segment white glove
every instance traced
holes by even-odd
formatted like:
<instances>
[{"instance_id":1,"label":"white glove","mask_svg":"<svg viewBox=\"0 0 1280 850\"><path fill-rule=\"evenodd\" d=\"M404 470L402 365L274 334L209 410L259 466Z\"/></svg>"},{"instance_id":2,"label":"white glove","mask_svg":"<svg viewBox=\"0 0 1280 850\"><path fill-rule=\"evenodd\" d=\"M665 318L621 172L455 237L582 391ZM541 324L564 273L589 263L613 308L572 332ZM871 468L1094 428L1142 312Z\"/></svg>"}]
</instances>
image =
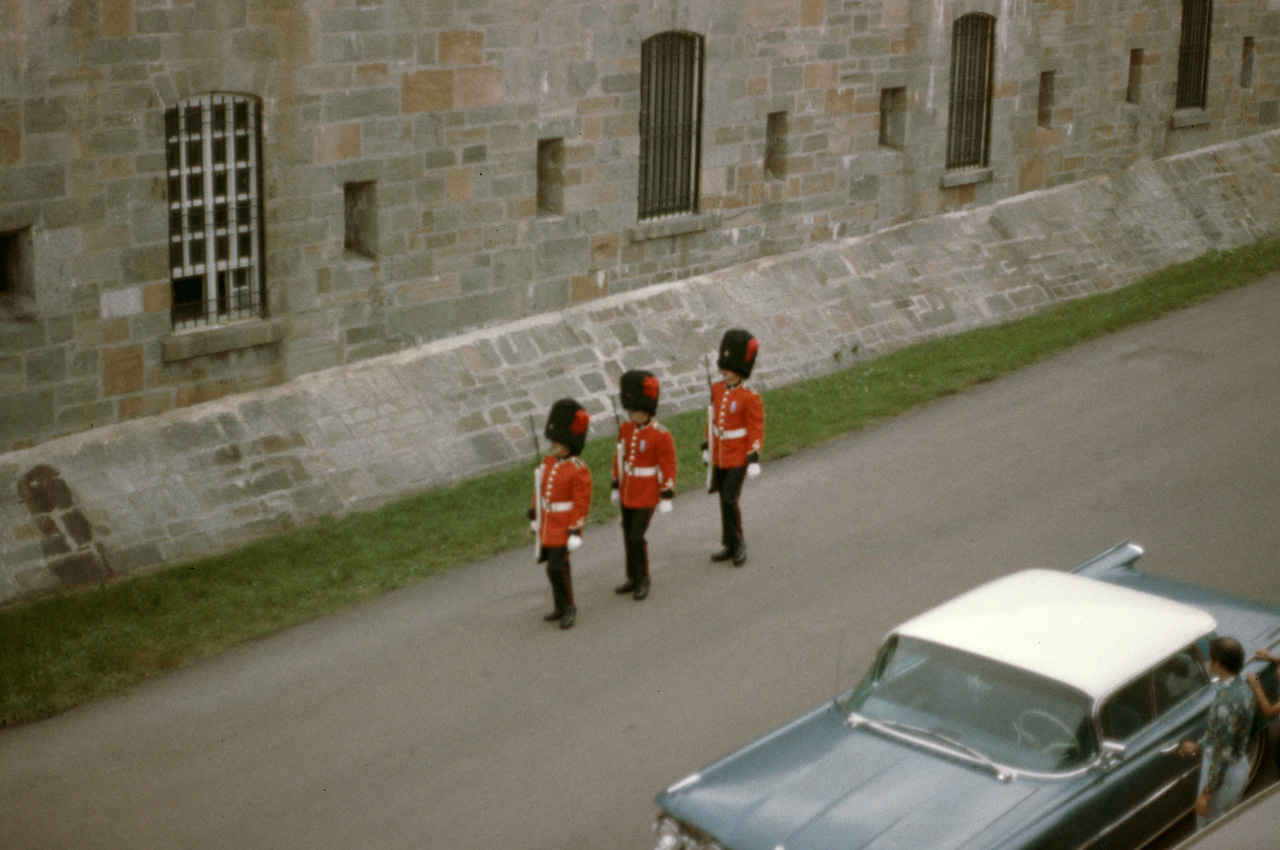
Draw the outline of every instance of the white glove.
<instances>
[{"instance_id":1,"label":"white glove","mask_svg":"<svg viewBox=\"0 0 1280 850\"><path fill-rule=\"evenodd\" d=\"M668 499L663 499L659 502L658 509L660 514L667 514L671 512L673 508L672 500Z\"/></svg>"},{"instance_id":2,"label":"white glove","mask_svg":"<svg viewBox=\"0 0 1280 850\"><path fill-rule=\"evenodd\" d=\"M761 472L761 466L757 463L750 463L747 468L747 473L748 477L753 479L758 477Z\"/></svg>"},{"instance_id":3,"label":"white glove","mask_svg":"<svg viewBox=\"0 0 1280 850\"><path fill-rule=\"evenodd\" d=\"M618 489L612 489L611 491L610 500L613 506L620 506L620 494Z\"/></svg>"},{"instance_id":4,"label":"white glove","mask_svg":"<svg viewBox=\"0 0 1280 850\"><path fill-rule=\"evenodd\" d=\"M567 550L571 553L576 551L582 544L582 537L576 534L573 534L568 537L567 546Z\"/></svg>"},{"instance_id":5,"label":"white glove","mask_svg":"<svg viewBox=\"0 0 1280 850\"><path fill-rule=\"evenodd\" d=\"M539 529L537 520L530 520L530 529L532 533L537 534Z\"/></svg>"},{"instance_id":6,"label":"white glove","mask_svg":"<svg viewBox=\"0 0 1280 850\"><path fill-rule=\"evenodd\" d=\"M710 464L710 454L709 450L704 449L702 452L702 460L705 466Z\"/></svg>"}]
</instances>

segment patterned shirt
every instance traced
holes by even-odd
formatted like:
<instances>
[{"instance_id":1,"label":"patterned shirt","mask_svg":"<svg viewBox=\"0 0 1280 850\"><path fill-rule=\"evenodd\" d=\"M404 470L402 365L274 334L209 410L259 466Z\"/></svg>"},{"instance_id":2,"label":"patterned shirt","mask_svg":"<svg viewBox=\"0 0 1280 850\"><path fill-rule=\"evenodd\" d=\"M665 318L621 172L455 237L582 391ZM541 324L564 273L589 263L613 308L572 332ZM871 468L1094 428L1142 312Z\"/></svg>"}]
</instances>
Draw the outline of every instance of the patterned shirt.
<instances>
[{"instance_id":1,"label":"patterned shirt","mask_svg":"<svg viewBox=\"0 0 1280 850\"><path fill-rule=\"evenodd\" d=\"M1209 759L1205 790L1215 791L1221 786L1226 769L1244 756L1252 725L1254 706L1254 695L1241 676L1233 676L1216 684L1214 698L1210 708L1208 723L1204 740L1204 748Z\"/></svg>"}]
</instances>

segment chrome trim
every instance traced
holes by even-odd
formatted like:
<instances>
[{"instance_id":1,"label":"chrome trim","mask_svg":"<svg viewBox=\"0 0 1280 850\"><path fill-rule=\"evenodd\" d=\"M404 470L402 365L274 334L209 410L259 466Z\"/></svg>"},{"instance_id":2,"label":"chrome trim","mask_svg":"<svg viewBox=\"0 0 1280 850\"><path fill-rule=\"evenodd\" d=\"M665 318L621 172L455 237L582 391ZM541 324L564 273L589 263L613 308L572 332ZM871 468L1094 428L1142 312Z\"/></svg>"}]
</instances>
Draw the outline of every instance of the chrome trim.
<instances>
[{"instance_id":1,"label":"chrome trim","mask_svg":"<svg viewBox=\"0 0 1280 850\"><path fill-rule=\"evenodd\" d=\"M1124 815L1117 819L1100 831L1085 844L1081 845L1079 850L1086 850L1130 820L1135 815L1145 809L1184 780L1192 773L1200 769L1199 763L1195 763L1191 768L1184 770L1182 774L1159 788ZM1146 843L1164 831L1159 829L1156 834L1147 839Z\"/></svg>"}]
</instances>

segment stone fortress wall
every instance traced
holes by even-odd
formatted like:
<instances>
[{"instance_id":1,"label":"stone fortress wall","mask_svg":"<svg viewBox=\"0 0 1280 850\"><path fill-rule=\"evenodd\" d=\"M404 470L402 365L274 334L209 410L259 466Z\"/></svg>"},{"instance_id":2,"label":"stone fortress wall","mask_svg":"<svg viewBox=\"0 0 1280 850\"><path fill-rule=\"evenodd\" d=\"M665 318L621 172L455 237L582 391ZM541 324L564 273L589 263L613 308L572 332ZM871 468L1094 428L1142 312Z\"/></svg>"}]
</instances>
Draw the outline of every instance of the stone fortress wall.
<instances>
[{"instance_id":1,"label":"stone fortress wall","mask_svg":"<svg viewBox=\"0 0 1280 850\"><path fill-rule=\"evenodd\" d=\"M1019 195L990 205L907 223L870 235L835 240L675 282L656 285L294 378L287 383L71 435L0 456L0 600L13 600L202 555L329 514L374 506L399 496L511 464L530 456L529 416L541 423L548 405L561 396L576 396L594 414L594 437L612 430L610 399L622 370L648 367L663 379L663 411L691 409L705 403L703 359L728 326L748 327L762 340L761 359L752 383L759 388L778 386L927 338L1005 321L1074 298L1120 287L1171 264L1275 235L1280 228L1280 132L1273 131L1140 165L1116 174Z\"/></svg>"},{"instance_id":2,"label":"stone fortress wall","mask_svg":"<svg viewBox=\"0 0 1280 850\"><path fill-rule=\"evenodd\" d=\"M497 325L584 306L583 317L614 309L615 296L1070 183L1268 130L1280 124L1280 12L1274 0L1213 0L1205 103L1177 108L1181 5L1158 0L396 0L0 0L0 452L279 384L304 375ZM260 106L265 317L188 330L170 315L183 271L172 268L175 175L165 113L213 93L235 93ZM676 29L705 39L698 209L673 218L641 219L638 208L643 40ZM995 21L989 160L986 168L948 168L946 151L954 22L973 13Z\"/></svg>"}]
</instances>

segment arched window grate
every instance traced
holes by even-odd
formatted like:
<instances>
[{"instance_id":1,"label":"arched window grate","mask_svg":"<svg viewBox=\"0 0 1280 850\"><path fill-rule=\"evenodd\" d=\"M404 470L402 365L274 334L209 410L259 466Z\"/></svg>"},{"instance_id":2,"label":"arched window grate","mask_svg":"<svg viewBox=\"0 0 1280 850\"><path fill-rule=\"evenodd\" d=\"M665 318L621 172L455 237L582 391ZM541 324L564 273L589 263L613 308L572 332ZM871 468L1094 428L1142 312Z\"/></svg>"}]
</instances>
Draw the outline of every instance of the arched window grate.
<instances>
[{"instance_id":1,"label":"arched window grate","mask_svg":"<svg viewBox=\"0 0 1280 850\"><path fill-rule=\"evenodd\" d=\"M953 25L951 76L947 146L947 168L984 166L988 165L994 61L995 19L989 16L975 13L961 17Z\"/></svg>"},{"instance_id":2,"label":"arched window grate","mask_svg":"<svg viewBox=\"0 0 1280 850\"><path fill-rule=\"evenodd\" d=\"M702 105L703 37L694 33L666 32L648 38L642 44L639 193L638 212L641 219L697 211Z\"/></svg>"},{"instance_id":3,"label":"arched window grate","mask_svg":"<svg viewBox=\"0 0 1280 850\"><path fill-rule=\"evenodd\" d=\"M171 316L175 329L205 326L265 315L263 248L261 134L261 104L254 98L231 94L207 94L186 100L165 112L166 152L170 230L169 251L172 286Z\"/></svg>"}]
</instances>

